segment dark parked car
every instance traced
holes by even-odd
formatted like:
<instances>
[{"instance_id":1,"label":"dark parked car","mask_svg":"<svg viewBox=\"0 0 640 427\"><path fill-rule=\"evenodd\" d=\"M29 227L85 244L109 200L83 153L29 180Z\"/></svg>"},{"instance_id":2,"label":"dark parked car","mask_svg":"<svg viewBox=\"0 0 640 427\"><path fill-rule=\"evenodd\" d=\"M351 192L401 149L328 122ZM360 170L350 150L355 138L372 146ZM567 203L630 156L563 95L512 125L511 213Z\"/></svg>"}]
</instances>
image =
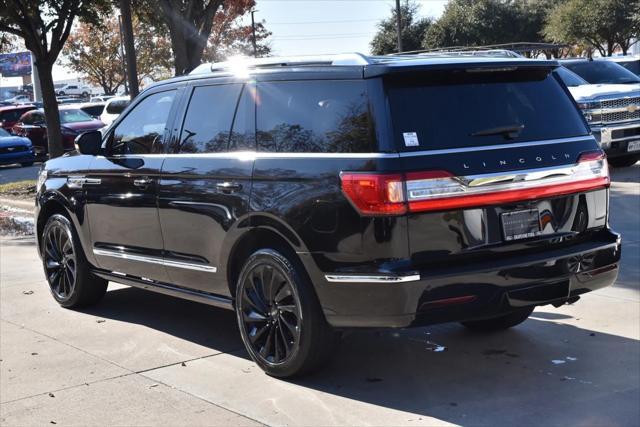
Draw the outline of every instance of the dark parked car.
<instances>
[{"instance_id":1,"label":"dark parked car","mask_svg":"<svg viewBox=\"0 0 640 427\"><path fill-rule=\"evenodd\" d=\"M83 111L78 107L70 107L60 106L59 112L63 139L63 146L66 151L70 151L75 149L74 142L75 138L81 133L102 128L104 124ZM28 137L32 142L38 155L45 155L48 151L45 117L43 108L26 112L13 127L13 133L17 135Z\"/></svg>"},{"instance_id":2,"label":"dark parked car","mask_svg":"<svg viewBox=\"0 0 640 427\"><path fill-rule=\"evenodd\" d=\"M602 60L575 59L561 60L561 64L581 77L591 84L640 84L640 77L615 62Z\"/></svg>"},{"instance_id":3,"label":"dark parked car","mask_svg":"<svg viewBox=\"0 0 640 427\"><path fill-rule=\"evenodd\" d=\"M13 106L0 107L0 127L10 132L13 127L19 120L22 115L28 111L38 108L33 105L25 105L15 106L11 105Z\"/></svg>"},{"instance_id":4,"label":"dark parked car","mask_svg":"<svg viewBox=\"0 0 640 427\"><path fill-rule=\"evenodd\" d=\"M20 164L23 166L31 166L35 160L35 155L30 139L12 135L4 129L0 128L0 165L15 164Z\"/></svg>"},{"instance_id":5,"label":"dark parked car","mask_svg":"<svg viewBox=\"0 0 640 427\"><path fill-rule=\"evenodd\" d=\"M82 134L76 141L79 151L47 162L40 175L36 206L38 244L53 297L63 307L78 307L99 302L111 281L235 310L242 338L251 357L269 374L282 377L304 373L321 365L332 353L341 328L403 327L455 321L475 330L500 330L524 322L537 305L573 303L583 294L612 284L618 275L621 237L608 227L608 172L606 160L562 82L552 72L558 62L512 58L425 56L367 57L356 54L325 58L268 58L242 70L234 64L204 64L191 74L152 85L139 95L106 131Z\"/></svg>"},{"instance_id":6,"label":"dark parked car","mask_svg":"<svg viewBox=\"0 0 640 427\"><path fill-rule=\"evenodd\" d=\"M636 75L640 77L640 57L636 56L617 56L613 57L606 57L601 59L606 60L614 62L622 66Z\"/></svg>"}]
</instances>

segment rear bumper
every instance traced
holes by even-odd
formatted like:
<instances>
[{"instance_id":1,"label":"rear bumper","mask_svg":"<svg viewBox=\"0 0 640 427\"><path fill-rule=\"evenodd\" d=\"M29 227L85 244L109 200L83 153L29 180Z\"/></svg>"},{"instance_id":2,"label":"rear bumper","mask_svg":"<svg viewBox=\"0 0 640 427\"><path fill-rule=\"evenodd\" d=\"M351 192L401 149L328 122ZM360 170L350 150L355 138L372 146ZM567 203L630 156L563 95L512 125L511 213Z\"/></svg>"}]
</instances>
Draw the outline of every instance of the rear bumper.
<instances>
[{"instance_id":1,"label":"rear bumper","mask_svg":"<svg viewBox=\"0 0 640 427\"><path fill-rule=\"evenodd\" d=\"M598 234L598 239L558 249L522 256L497 256L494 261L442 267L391 275L387 272L377 272L369 274L359 281L353 276L335 273L324 274L322 284L315 280L317 292L328 322L335 327L403 327L475 319L494 316L509 312L518 307L551 304L561 304L573 297L611 285L617 278L621 246L619 235L606 229Z\"/></svg>"},{"instance_id":2,"label":"rear bumper","mask_svg":"<svg viewBox=\"0 0 640 427\"><path fill-rule=\"evenodd\" d=\"M615 125L595 126L590 127L594 136L600 145L602 149L606 152L608 157L616 157L631 154L635 154L640 155L640 151L628 151L630 141L640 141L640 122L633 122L631 123L623 123Z\"/></svg>"}]
</instances>

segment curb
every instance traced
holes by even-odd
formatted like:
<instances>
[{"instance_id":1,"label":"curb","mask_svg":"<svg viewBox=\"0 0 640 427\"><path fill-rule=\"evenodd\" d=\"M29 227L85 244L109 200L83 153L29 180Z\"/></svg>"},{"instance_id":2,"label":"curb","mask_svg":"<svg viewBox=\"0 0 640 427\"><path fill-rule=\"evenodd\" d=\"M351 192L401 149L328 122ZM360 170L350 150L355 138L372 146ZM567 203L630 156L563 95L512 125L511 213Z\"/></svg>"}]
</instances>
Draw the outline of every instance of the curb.
<instances>
[{"instance_id":1,"label":"curb","mask_svg":"<svg viewBox=\"0 0 640 427\"><path fill-rule=\"evenodd\" d=\"M33 201L16 199L0 197L0 205L16 209L28 211L32 215L35 207L35 202Z\"/></svg>"}]
</instances>

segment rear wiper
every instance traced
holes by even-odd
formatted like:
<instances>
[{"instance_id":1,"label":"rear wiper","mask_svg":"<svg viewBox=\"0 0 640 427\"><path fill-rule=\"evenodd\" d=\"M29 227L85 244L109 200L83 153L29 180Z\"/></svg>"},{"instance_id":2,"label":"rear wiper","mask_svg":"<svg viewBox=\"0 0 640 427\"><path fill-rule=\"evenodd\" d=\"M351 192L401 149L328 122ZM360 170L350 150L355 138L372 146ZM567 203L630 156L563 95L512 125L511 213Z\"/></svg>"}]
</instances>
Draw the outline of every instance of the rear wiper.
<instances>
[{"instance_id":1,"label":"rear wiper","mask_svg":"<svg viewBox=\"0 0 640 427\"><path fill-rule=\"evenodd\" d=\"M481 136L502 135L506 139L516 139L525 126L522 124L512 124L514 125L509 125L491 128L478 131L471 134L471 136Z\"/></svg>"}]
</instances>

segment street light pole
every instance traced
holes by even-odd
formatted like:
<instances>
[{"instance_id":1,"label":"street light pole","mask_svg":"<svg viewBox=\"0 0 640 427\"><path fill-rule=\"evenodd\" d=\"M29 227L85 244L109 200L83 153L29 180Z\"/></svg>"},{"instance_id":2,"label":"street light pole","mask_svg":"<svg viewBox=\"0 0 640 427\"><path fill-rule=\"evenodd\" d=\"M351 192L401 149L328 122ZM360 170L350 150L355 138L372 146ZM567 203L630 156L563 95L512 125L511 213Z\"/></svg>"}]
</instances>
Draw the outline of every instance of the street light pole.
<instances>
[{"instance_id":1,"label":"street light pole","mask_svg":"<svg viewBox=\"0 0 640 427\"><path fill-rule=\"evenodd\" d=\"M403 52L402 39L402 18L401 13L400 0L396 0L396 7L397 41L397 45L398 51L399 53Z\"/></svg>"},{"instance_id":2,"label":"street light pole","mask_svg":"<svg viewBox=\"0 0 640 427\"><path fill-rule=\"evenodd\" d=\"M252 40L254 57L257 58L257 51L256 32L254 15L256 11L257 10L252 10L251 13L252 36Z\"/></svg>"}]
</instances>

